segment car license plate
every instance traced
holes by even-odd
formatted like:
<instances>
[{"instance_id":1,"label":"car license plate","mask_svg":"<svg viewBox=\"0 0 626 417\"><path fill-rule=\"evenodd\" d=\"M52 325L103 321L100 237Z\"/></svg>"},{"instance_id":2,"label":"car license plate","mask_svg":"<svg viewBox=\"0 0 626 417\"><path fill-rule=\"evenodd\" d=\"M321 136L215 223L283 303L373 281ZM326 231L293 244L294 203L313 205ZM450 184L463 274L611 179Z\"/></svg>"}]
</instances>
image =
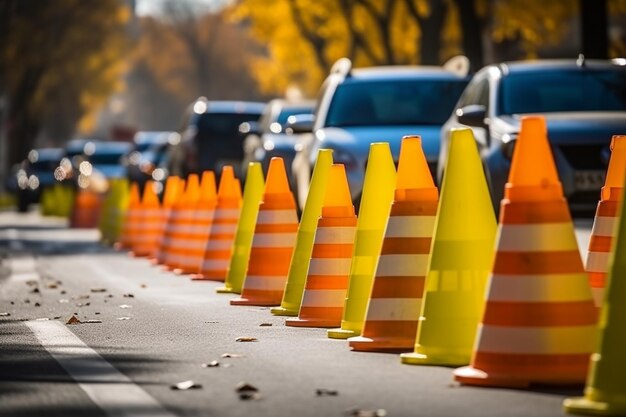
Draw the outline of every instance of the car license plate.
<instances>
[{"instance_id":1,"label":"car license plate","mask_svg":"<svg viewBox=\"0 0 626 417\"><path fill-rule=\"evenodd\" d=\"M600 170L586 170L582 171L575 171L574 176L574 185L576 190L581 191L587 191L600 190L604 184L605 178L605 172Z\"/></svg>"}]
</instances>

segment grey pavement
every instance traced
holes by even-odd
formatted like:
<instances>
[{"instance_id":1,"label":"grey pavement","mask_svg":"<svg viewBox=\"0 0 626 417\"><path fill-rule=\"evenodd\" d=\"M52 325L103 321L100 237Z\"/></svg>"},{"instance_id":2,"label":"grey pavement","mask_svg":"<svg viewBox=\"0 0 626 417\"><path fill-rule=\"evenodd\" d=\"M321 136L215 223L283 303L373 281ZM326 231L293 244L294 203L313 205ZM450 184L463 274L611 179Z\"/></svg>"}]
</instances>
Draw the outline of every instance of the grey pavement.
<instances>
[{"instance_id":1,"label":"grey pavement","mask_svg":"<svg viewBox=\"0 0 626 417\"><path fill-rule=\"evenodd\" d=\"M0 317L0 416L324 416L354 415L352 410L385 410L387 416L562 416L561 403L566 396L582 394L582 387L554 388L540 387L529 390L516 390L462 387L452 381L451 368L401 365L398 354L350 352L346 342L326 338L326 330L285 327L284 318L272 316L267 308L230 306L228 300L235 295L215 294L218 282L197 282L154 267L147 260L133 258L98 245L96 230L69 230L62 219L41 218L36 212L23 215L0 212L0 313L10 313ZM258 388L259 399L241 400L234 388L243 381ZM586 247L591 221L579 221L577 235L582 247ZM190 379L203 387L189 390L173 390L170 385ZM96 320L102 323L64 324L74 313L81 321ZM317 396L317 389L337 390L337 395ZM237 337L255 337L258 342L236 342ZM215 360L221 365L216 367L200 366ZM221 358L228 352L242 357Z\"/></svg>"}]
</instances>

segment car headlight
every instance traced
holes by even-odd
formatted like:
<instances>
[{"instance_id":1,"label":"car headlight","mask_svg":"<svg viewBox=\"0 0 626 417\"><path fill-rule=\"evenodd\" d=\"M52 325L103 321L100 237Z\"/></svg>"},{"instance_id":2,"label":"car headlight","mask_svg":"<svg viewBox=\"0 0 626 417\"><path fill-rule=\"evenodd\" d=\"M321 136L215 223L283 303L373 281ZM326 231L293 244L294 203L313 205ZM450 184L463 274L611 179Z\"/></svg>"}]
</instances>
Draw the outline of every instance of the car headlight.
<instances>
[{"instance_id":1,"label":"car headlight","mask_svg":"<svg viewBox=\"0 0 626 417\"><path fill-rule=\"evenodd\" d=\"M511 162L515 147L517 136L514 132L513 134L504 134L502 137L502 141L501 150L505 157Z\"/></svg>"}]
</instances>

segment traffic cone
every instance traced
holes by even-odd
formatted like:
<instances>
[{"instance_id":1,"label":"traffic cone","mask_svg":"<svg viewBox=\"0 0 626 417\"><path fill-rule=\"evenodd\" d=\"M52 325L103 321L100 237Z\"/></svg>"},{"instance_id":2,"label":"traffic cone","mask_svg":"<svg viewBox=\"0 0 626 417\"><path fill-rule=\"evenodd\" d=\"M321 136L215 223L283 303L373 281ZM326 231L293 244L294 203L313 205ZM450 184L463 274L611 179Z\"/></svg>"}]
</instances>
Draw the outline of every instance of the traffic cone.
<instances>
[{"instance_id":1,"label":"traffic cone","mask_svg":"<svg viewBox=\"0 0 626 417\"><path fill-rule=\"evenodd\" d=\"M492 262L496 228L495 215L472 131L468 128L453 129L450 140L449 156L445 169L434 234L429 267L414 352L400 355L404 364L446 365L463 365L469 363L476 331L484 306L485 287Z\"/></svg>"},{"instance_id":2,"label":"traffic cone","mask_svg":"<svg viewBox=\"0 0 626 417\"><path fill-rule=\"evenodd\" d=\"M623 330L626 323L626 279L626 259L623 255L626 251L626 205L619 201L620 217L617 218L615 241L608 263L608 273L600 317L599 328L600 332L598 348L591 357L591 364L583 398L572 398L564 400L564 408L567 413L589 415L601 415L622 416L626 415L626 385L623 378L626 373L626 335ZM607 184L620 184L613 182L618 172L612 170L617 152L617 145L625 140L613 138L613 153L607 177ZM624 170L620 173L624 177Z\"/></svg>"},{"instance_id":3,"label":"traffic cone","mask_svg":"<svg viewBox=\"0 0 626 417\"><path fill-rule=\"evenodd\" d=\"M214 219L217 200L217 196L215 182L215 174L211 171L204 171L200 183L198 194L191 198L189 203L191 208L190 220L182 233L178 235L175 247L172 251L176 260L176 264L174 272L178 274L197 274L200 270L204 255L204 253Z\"/></svg>"},{"instance_id":4,"label":"traffic cone","mask_svg":"<svg viewBox=\"0 0 626 417\"><path fill-rule=\"evenodd\" d=\"M69 226L71 228L94 228L98 226L100 217L101 203L101 197L97 192L85 189L80 189L76 195L72 209Z\"/></svg>"},{"instance_id":5,"label":"traffic cone","mask_svg":"<svg viewBox=\"0 0 626 417\"><path fill-rule=\"evenodd\" d=\"M181 178L176 176L169 176L166 181L162 201L160 208L160 213L158 225L156 232L156 243L149 255L151 262L155 263L159 257L163 243L167 226L172 209L173 206L179 197L181 185Z\"/></svg>"},{"instance_id":6,"label":"traffic cone","mask_svg":"<svg viewBox=\"0 0 626 417\"><path fill-rule=\"evenodd\" d=\"M208 280L225 281L227 271L232 253L235 234L240 213L242 201L241 189L239 180L235 178L233 166L224 166L220 180L214 217L206 243L204 254L200 261L200 273L194 276L193 280Z\"/></svg>"},{"instance_id":7,"label":"traffic cone","mask_svg":"<svg viewBox=\"0 0 626 417\"><path fill-rule=\"evenodd\" d=\"M272 306L279 305L282 299L290 262L295 243L298 221L294 197L290 190L283 160L277 156L271 159L264 191L263 200L260 204L250 256L247 275L244 282L241 298L229 301L231 305L249 305Z\"/></svg>"},{"instance_id":8,"label":"traffic cone","mask_svg":"<svg viewBox=\"0 0 626 417\"><path fill-rule=\"evenodd\" d=\"M140 213L140 195L138 183L132 183L130 189L127 206L124 217L122 229L119 241L114 245L118 249L131 249L133 245L136 234L137 221Z\"/></svg>"},{"instance_id":9,"label":"traffic cone","mask_svg":"<svg viewBox=\"0 0 626 417\"><path fill-rule=\"evenodd\" d=\"M320 149L318 155L312 175L309 190L298 228L296 242L289 270L287 282L283 298L280 306L270 309L273 315L297 316L300 308L312 252L317 224L322 211L322 207L326 186L328 182L328 173L332 164L332 150Z\"/></svg>"},{"instance_id":10,"label":"traffic cone","mask_svg":"<svg viewBox=\"0 0 626 417\"><path fill-rule=\"evenodd\" d=\"M251 162L248 167L247 172L240 217L237 226L234 240L233 249L226 275L225 286L215 289L219 293L241 293L244 280L246 275L259 207L263 195L264 185L263 173L260 162Z\"/></svg>"},{"instance_id":11,"label":"traffic cone","mask_svg":"<svg viewBox=\"0 0 626 417\"><path fill-rule=\"evenodd\" d=\"M194 236L194 228L196 221L196 207L200 193L200 184L198 174L190 174L187 179L185 191L179 201L175 204L173 213L168 245L166 250L164 266L168 269L174 270L180 268L185 261L189 249L188 240L190 236Z\"/></svg>"},{"instance_id":12,"label":"traffic cone","mask_svg":"<svg viewBox=\"0 0 626 417\"><path fill-rule=\"evenodd\" d=\"M162 213L160 209L160 203L154 189L154 182L148 181L144 187L144 192L140 207L140 213L138 221L137 234L133 242L132 251L132 255L144 257L148 256L152 253L159 242L159 229L161 222Z\"/></svg>"},{"instance_id":13,"label":"traffic cone","mask_svg":"<svg viewBox=\"0 0 626 417\"><path fill-rule=\"evenodd\" d=\"M489 284L483 318L478 330L471 366L458 369L454 372L455 379L463 384L514 387L526 387L532 383L547 384L570 384L583 382L588 368L589 357L595 347L596 325L597 318L586 273L583 268L567 203L563 195L547 136L545 121L541 116L523 117L502 204L495 260Z\"/></svg>"},{"instance_id":14,"label":"traffic cone","mask_svg":"<svg viewBox=\"0 0 626 417\"><path fill-rule=\"evenodd\" d=\"M419 136L403 138L400 153L395 195L386 229L385 235L365 319L362 335L348 339L350 348L359 351L410 351L414 345L426 276L428 269L428 260L437 210L438 194L428 167Z\"/></svg>"},{"instance_id":15,"label":"traffic cone","mask_svg":"<svg viewBox=\"0 0 626 417\"><path fill-rule=\"evenodd\" d=\"M622 198L624 183L624 173L626 169L626 135L614 135L611 142L611 155L604 187L602 189L601 198L598 204L590 239L586 261L586 270L589 275L590 283L596 307L600 307L603 298L608 265L608 260L615 231L615 224L617 217L618 205Z\"/></svg>"},{"instance_id":16,"label":"traffic cone","mask_svg":"<svg viewBox=\"0 0 626 417\"><path fill-rule=\"evenodd\" d=\"M382 245L386 223L388 218L393 197L396 174L393 160L388 143L372 143L370 147L370 151L364 181L355 239L353 255L350 270L350 275L341 328L329 329L327 333L330 338L344 339L360 335L365 317L366 310L378 259Z\"/></svg>"},{"instance_id":17,"label":"traffic cone","mask_svg":"<svg viewBox=\"0 0 626 417\"><path fill-rule=\"evenodd\" d=\"M165 206L171 201L169 213L166 217L162 237L159 243L159 247L156 252L156 255L152 262L159 265L165 265L167 255L171 240L177 226L178 216L179 218L178 212L181 206L181 202L184 196L186 180L181 178L175 177L176 179L165 185L169 187L170 192L166 191L163 205ZM168 199L169 196L172 200Z\"/></svg>"},{"instance_id":18,"label":"traffic cone","mask_svg":"<svg viewBox=\"0 0 626 417\"><path fill-rule=\"evenodd\" d=\"M300 309L297 318L290 318L286 320L286 325L300 327L333 327L340 326L347 289L354 242L357 220L343 164L335 164L330 166L327 176L327 185L321 213L314 236L314 243Z\"/></svg>"}]
</instances>

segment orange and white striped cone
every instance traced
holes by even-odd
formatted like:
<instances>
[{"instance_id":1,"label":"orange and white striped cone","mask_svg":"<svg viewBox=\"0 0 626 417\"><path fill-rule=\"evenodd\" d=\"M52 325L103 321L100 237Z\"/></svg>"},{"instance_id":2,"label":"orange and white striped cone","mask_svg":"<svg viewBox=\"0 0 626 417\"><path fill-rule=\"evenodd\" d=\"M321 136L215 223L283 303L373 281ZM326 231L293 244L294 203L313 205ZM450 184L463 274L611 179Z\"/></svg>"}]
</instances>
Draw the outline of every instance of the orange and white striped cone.
<instances>
[{"instance_id":1,"label":"orange and white striped cone","mask_svg":"<svg viewBox=\"0 0 626 417\"><path fill-rule=\"evenodd\" d=\"M286 320L286 325L300 327L338 327L341 323L347 289L354 244L357 220L343 164L332 164L328 174L328 185L325 193L321 216L318 221L311 258L309 265L301 306L297 318L290 318Z\"/></svg>"},{"instance_id":2,"label":"orange and white striped cone","mask_svg":"<svg viewBox=\"0 0 626 417\"><path fill-rule=\"evenodd\" d=\"M250 256L247 275L244 282L241 298L231 300L230 305L246 305L275 306L281 303L288 274L289 267L295 243L298 224L295 201L289 186L284 164L282 158L275 157L271 159L264 190L263 200L260 204Z\"/></svg>"},{"instance_id":3,"label":"orange and white striped cone","mask_svg":"<svg viewBox=\"0 0 626 417\"><path fill-rule=\"evenodd\" d=\"M125 212L121 235L119 241L114 244L115 248L119 250L124 249L132 249L136 233L137 222L139 218L141 210L141 201L138 183L132 183L129 196L128 205Z\"/></svg>"},{"instance_id":4,"label":"orange and white striped cone","mask_svg":"<svg viewBox=\"0 0 626 417\"><path fill-rule=\"evenodd\" d=\"M169 246L169 243L174 225L174 219L176 216L176 206L183 197L186 181L179 177L170 177L167 182L163 204L164 209L162 234L160 238L158 247L154 253L154 258L150 261L156 265L165 265L166 250Z\"/></svg>"},{"instance_id":5,"label":"orange and white striped cone","mask_svg":"<svg viewBox=\"0 0 626 417\"><path fill-rule=\"evenodd\" d=\"M429 170L421 145L421 137L403 137L398 167L395 195L386 229L385 235L369 302L362 334L348 339L349 345L354 351L412 351L417 331L426 276L428 272L428 261L438 205L438 193Z\"/></svg>"},{"instance_id":6,"label":"orange and white striped cone","mask_svg":"<svg viewBox=\"0 0 626 417\"><path fill-rule=\"evenodd\" d=\"M623 197L624 175L626 168L626 135L614 135L610 146L612 151L605 182L597 208L590 239L586 261L586 270L589 274L590 283L596 307L601 307L604 297L604 290L606 283L609 256L615 235L615 225L618 215L619 203Z\"/></svg>"},{"instance_id":7,"label":"orange and white striped cone","mask_svg":"<svg viewBox=\"0 0 626 417\"><path fill-rule=\"evenodd\" d=\"M167 225L172 208L179 196L181 183L180 185L181 178L175 176L170 176L166 180L162 202L160 206L160 213L158 225L156 232L156 244L153 246L149 255L151 262L156 263L164 237Z\"/></svg>"},{"instance_id":8,"label":"orange and white striped cone","mask_svg":"<svg viewBox=\"0 0 626 417\"><path fill-rule=\"evenodd\" d=\"M221 176L213 222L211 226L203 256L199 263L200 267L200 273L194 276L193 280L212 280L224 282L232 253L235 234L242 204L242 194L239 180L235 178L233 166L224 166Z\"/></svg>"},{"instance_id":9,"label":"orange and white striped cone","mask_svg":"<svg viewBox=\"0 0 626 417\"><path fill-rule=\"evenodd\" d=\"M192 222L188 224L183 233L179 235L177 245L173 252L175 253L176 265L174 272L178 274L195 274L199 271L202 261L204 253L204 248L208 239L214 216L217 199L215 183L215 174L211 171L204 171L202 175L199 194L196 199L192 211Z\"/></svg>"},{"instance_id":10,"label":"orange and white striped cone","mask_svg":"<svg viewBox=\"0 0 626 417\"><path fill-rule=\"evenodd\" d=\"M165 260L164 265L166 269L174 270L180 267L181 262L184 258L187 252L187 239L193 232L195 220L195 211L199 196L199 179L197 174L190 174L186 182L186 187L183 196L175 206L170 219L170 228L169 240L165 250Z\"/></svg>"},{"instance_id":11,"label":"orange and white striped cone","mask_svg":"<svg viewBox=\"0 0 626 417\"><path fill-rule=\"evenodd\" d=\"M545 121L541 116L523 117L513 157L509 179L501 205L500 225L496 245L497 249L492 273L488 284L487 299L482 321L478 328L471 365L454 371L455 379L463 384L490 386L526 387L532 384L576 384L585 382L591 353L596 349L597 317L587 277L582 264L567 203L563 195L547 136Z\"/></svg>"},{"instance_id":12,"label":"orange and white striped cone","mask_svg":"<svg viewBox=\"0 0 626 417\"><path fill-rule=\"evenodd\" d=\"M162 213L159 200L154 190L154 184L150 181L145 184L143 198L140 207L140 213L137 228L137 233L132 246L132 254L136 256L148 256L153 252L159 241L159 231L162 221Z\"/></svg>"}]
</instances>

